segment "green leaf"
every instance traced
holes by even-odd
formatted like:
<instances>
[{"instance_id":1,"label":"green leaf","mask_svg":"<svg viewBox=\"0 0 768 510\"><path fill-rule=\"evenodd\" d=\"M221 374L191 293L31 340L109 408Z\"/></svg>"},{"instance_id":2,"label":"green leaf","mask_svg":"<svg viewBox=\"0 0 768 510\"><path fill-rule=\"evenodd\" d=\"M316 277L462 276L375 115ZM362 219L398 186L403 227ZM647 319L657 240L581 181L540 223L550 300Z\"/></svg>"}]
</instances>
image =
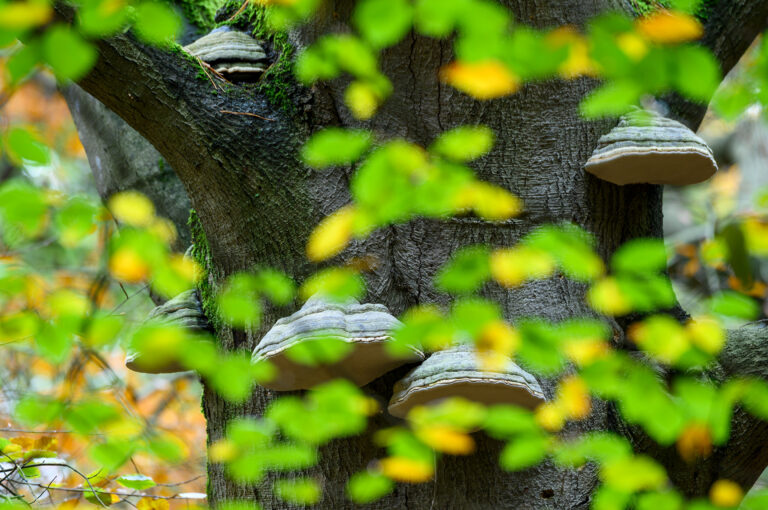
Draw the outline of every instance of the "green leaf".
<instances>
[{"instance_id":1,"label":"green leaf","mask_svg":"<svg viewBox=\"0 0 768 510\"><path fill-rule=\"evenodd\" d=\"M5 136L5 142L11 156L20 162L26 160L41 164L47 164L50 160L49 148L35 135L25 128L14 126L8 130Z\"/></svg>"},{"instance_id":2,"label":"green leaf","mask_svg":"<svg viewBox=\"0 0 768 510\"><path fill-rule=\"evenodd\" d=\"M593 92L584 99L580 106L581 113L585 118L590 119L613 116L619 116L628 112L632 106L637 104L641 94L641 91L635 83L626 82L614 82L607 84Z\"/></svg>"},{"instance_id":3,"label":"green leaf","mask_svg":"<svg viewBox=\"0 0 768 510\"><path fill-rule=\"evenodd\" d=\"M217 506L219 510L260 510L263 508L259 504L253 501L228 500L227 501L219 502Z\"/></svg>"},{"instance_id":4,"label":"green leaf","mask_svg":"<svg viewBox=\"0 0 768 510\"><path fill-rule=\"evenodd\" d=\"M455 301L451 313L451 321L456 329L463 332L465 339L472 339L476 338L487 324L501 319L502 315L499 304L495 302L478 298L468 298Z\"/></svg>"},{"instance_id":5,"label":"green leaf","mask_svg":"<svg viewBox=\"0 0 768 510\"><path fill-rule=\"evenodd\" d=\"M353 22L365 39L375 48L382 48L390 46L400 41L411 28L413 10L409 1L405 0L361 0L357 4L353 17Z\"/></svg>"},{"instance_id":6,"label":"green leaf","mask_svg":"<svg viewBox=\"0 0 768 510\"><path fill-rule=\"evenodd\" d=\"M352 501L358 504L367 504L378 500L392 492L394 488L394 482L382 474L374 473L367 471L363 471L354 474L350 479L347 485L347 494Z\"/></svg>"},{"instance_id":7,"label":"green leaf","mask_svg":"<svg viewBox=\"0 0 768 510\"><path fill-rule=\"evenodd\" d=\"M667 477L663 468L651 458L643 456L623 457L605 463L601 469L601 476L607 487L623 492L631 493L643 490L661 488L667 481Z\"/></svg>"},{"instance_id":8,"label":"green leaf","mask_svg":"<svg viewBox=\"0 0 768 510\"><path fill-rule=\"evenodd\" d=\"M73 247L88 236L95 231L95 216L98 210L96 206L90 201L84 198L75 197L67 201L63 206L58 209L55 219L55 223L59 232L59 242L66 247Z\"/></svg>"},{"instance_id":9,"label":"green leaf","mask_svg":"<svg viewBox=\"0 0 768 510\"><path fill-rule=\"evenodd\" d=\"M492 130L485 126L463 126L443 133L437 138L431 147L430 150L447 158L457 161L468 161L476 159L488 153L492 147L494 142L494 135Z\"/></svg>"},{"instance_id":10,"label":"green leaf","mask_svg":"<svg viewBox=\"0 0 768 510\"><path fill-rule=\"evenodd\" d=\"M616 251L611 260L611 266L615 272L620 272L644 274L654 274L663 271L666 267L667 263L666 252L663 241L658 239L635 239L624 244Z\"/></svg>"},{"instance_id":11,"label":"green leaf","mask_svg":"<svg viewBox=\"0 0 768 510\"><path fill-rule=\"evenodd\" d=\"M285 351L285 355L291 360L297 363L312 366L322 364L332 364L339 361L347 356L355 349L355 345L330 335L326 337L312 338L305 339L295 344Z\"/></svg>"},{"instance_id":12,"label":"green leaf","mask_svg":"<svg viewBox=\"0 0 768 510\"><path fill-rule=\"evenodd\" d=\"M125 487L136 490L144 490L156 486L156 484L153 479L147 476L139 474L132 475L123 475L116 479L117 483Z\"/></svg>"},{"instance_id":13,"label":"green leaf","mask_svg":"<svg viewBox=\"0 0 768 510\"><path fill-rule=\"evenodd\" d=\"M136 19L134 28L138 36L146 42L159 45L173 40L179 33L182 27L180 18L170 6L166 4L150 0L140 3L136 8Z\"/></svg>"},{"instance_id":14,"label":"green leaf","mask_svg":"<svg viewBox=\"0 0 768 510\"><path fill-rule=\"evenodd\" d=\"M130 12L126 5L110 0L88 0L83 1L78 11L78 21L81 32L89 36L102 37L114 34L127 24L129 18Z\"/></svg>"},{"instance_id":15,"label":"green leaf","mask_svg":"<svg viewBox=\"0 0 768 510\"><path fill-rule=\"evenodd\" d=\"M321 488L316 480L309 478L297 478L299 479L281 480L276 481L274 485L274 491L280 499L287 502L300 505L314 505L320 500L322 493Z\"/></svg>"},{"instance_id":16,"label":"green leaf","mask_svg":"<svg viewBox=\"0 0 768 510\"><path fill-rule=\"evenodd\" d=\"M472 3L468 0L454 0L450 1L440 0L417 0L415 4L414 17L414 23L416 30L424 35L437 38L447 37L453 30L461 15Z\"/></svg>"},{"instance_id":17,"label":"green leaf","mask_svg":"<svg viewBox=\"0 0 768 510\"><path fill-rule=\"evenodd\" d=\"M365 290L365 284L362 278L358 272L349 268L330 268L314 274L302 284L300 293L303 299L307 299L313 295L320 293L329 298L334 300L343 301L349 298L359 299Z\"/></svg>"},{"instance_id":18,"label":"green leaf","mask_svg":"<svg viewBox=\"0 0 768 510\"><path fill-rule=\"evenodd\" d=\"M315 133L306 143L302 149L302 157L307 165L317 168L322 168L337 165L347 165L356 161L371 146L372 136L368 131L331 127Z\"/></svg>"},{"instance_id":19,"label":"green leaf","mask_svg":"<svg viewBox=\"0 0 768 510\"><path fill-rule=\"evenodd\" d=\"M60 323L54 324L43 322L41 328L38 332L35 338L36 349L41 356L50 361L56 363L62 363L70 354L74 340L72 332L62 327Z\"/></svg>"},{"instance_id":20,"label":"green leaf","mask_svg":"<svg viewBox=\"0 0 768 510\"><path fill-rule=\"evenodd\" d=\"M510 405L495 405L488 408L483 427L487 434L498 439L509 439L518 434L527 434L534 433L540 429L531 411Z\"/></svg>"},{"instance_id":21,"label":"green leaf","mask_svg":"<svg viewBox=\"0 0 768 510\"><path fill-rule=\"evenodd\" d=\"M98 54L94 46L82 38L76 31L65 25L56 25L46 31L43 42L43 55L45 60L51 67L57 78L62 81L69 80L78 80L88 73L96 61Z\"/></svg>"},{"instance_id":22,"label":"green leaf","mask_svg":"<svg viewBox=\"0 0 768 510\"><path fill-rule=\"evenodd\" d=\"M686 45L679 48L677 52L677 72L675 83L678 91L692 99L702 103L708 103L719 86L721 79L720 65L707 47L696 45Z\"/></svg>"},{"instance_id":23,"label":"green leaf","mask_svg":"<svg viewBox=\"0 0 768 510\"><path fill-rule=\"evenodd\" d=\"M232 354L219 357L219 362L214 372L208 375L208 380L216 391L227 400L234 402L241 402L250 396L252 390L256 382L256 378L254 375L254 366L251 362L250 356L243 354Z\"/></svg>"},{"instance_id":24,"label":"green leaf","mask_svg":"<svg viewBox=\"0 0 768 510\"><path fill-rule=\"evenodd\" d=\"M59 401L33 395L29 395L22 398L15 407L14 415L21 423L32 426L50 423L59 417L63 409L63 404Z\"/></svg>"},{"instance_id":25,"label":"green leaf","mask_svg":"<svg viewBox=\"0 0 768 510\"><path fill-rule=\"evenodd\" d=\"M468 293L477 291L490 277L490 267L489 262L490 250L484 246L469 246L461 249L455 253L451 261L442 268L436 276L436 284L440 290L451 293Z\"/></svg>"},{"instance_id":26,"label":"green leaf","mask_svg":"<svg viewBox=\"0 0 768 510\"><path fill-rule=\"evenodd\" d=\"M106 442L94 444L89 450L89 456L97 465L102 467L108 472L113 472L126 463L135 450L134 444L130 441L116 440L107 440Z\"/></svg>"},{"instance_id":27,"label":"green leaf","mask_svg":"<svg viewBox=\"0 0 768 510\"><path fill-rule=\"evenodd\" d=\"M236 327L246 328L258 325L261 319L261 306L258 299L257 291L259 287L259 283L255 276L249 273L240 272L229 277L223 290L217 297L218 310L223 320Z\"/></svg>"},{"instance_id":28,"label":"green leaf","mask_svg":"<svg viewBox=\"0 0 768 510\"><path fill-rule=\"evenodd\" d=\"M539 434L526 434L518 437L506 445L502 451L500 457L500 463L502 468L508 471L517 471L531 467L542 461L546 455L547 449L547 438Z\"/></svg>"},{"instance_id":29,"label":"green leaf","mask_svg":"<svg viewBox=\"0 0 768 510\"><path fill-rule=\"evenodd\" d=\"M715 294L709 301L709 307L712 312L721 315L748 320L754 320L760 313L760 308L758 304L754 299L736 292L730 291L725 291Z\"/></svg>"}]
</instances>

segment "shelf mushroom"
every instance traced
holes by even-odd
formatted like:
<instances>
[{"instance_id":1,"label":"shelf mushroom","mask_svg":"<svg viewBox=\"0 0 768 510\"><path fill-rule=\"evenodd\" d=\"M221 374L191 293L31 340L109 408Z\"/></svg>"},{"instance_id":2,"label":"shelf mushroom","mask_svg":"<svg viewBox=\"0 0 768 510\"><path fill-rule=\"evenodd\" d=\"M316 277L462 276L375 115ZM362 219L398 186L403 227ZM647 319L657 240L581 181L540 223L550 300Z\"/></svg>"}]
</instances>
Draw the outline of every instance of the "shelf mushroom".
<instances>
[{"instance_id":1,"label":"shelf mushroom","mask_svg":"<svg viewBox=\"0 0 768 510\"><path fill-rule=\"evenodd\" d=\"M184 47L186 52L201 59L209 65L218 73L233 82L249 82L256 81L269 65L265 51L259 42L246 33L232 29L228 26L223 26L215 29L203 37Z\"/></svg>"},{"instance_id":2,"label":"shelf mushroom","mask_svg":"<svg viewBox=\"0 0 768 510\"><path fill-rule=\"evenodd\" d=\"M510 360L502 371L486 371L481 368L473 345L461 344L435 353L396 383L388 408L390 414L403 419L414 406L433 404L450 397L460 397L487 405L500 404L513 404L530 409L534 408L544 401L544 394L536 378Z\"/></svg>"},{"instance_id":3,"label":"shelf mushroom","mask_svg":"<svg viewBox=\"0 0 768 510\"><path fill-rule=\"evenodd\" d=\"M711 150L704 141L683 124L667 118L655 112L636 109L622 117L615 128L599 139L597 147L586 164L585 170L599 178L619 185L639 183L681 185L700 183L712 176L717 170L717 165Z\"/></svg>"},{"instance_id":4,"label":"shelf mushroom","mask_svg":"<svg viewBox=\"0 0 768 510\"><path fill-rule=\"evenodd\" d=\"M393 357L384 345L392 340L392 333L402 324L381 304L361 304L353 300L341 303L330 301L318 294L308 300L300 310L288 317L279 319L261 340L253 352L252 359L254 363L267 359L278 368L278 376L262 385L277 392L312 388L316 385L334 378L347 378L360 387L404 364L422 360L425 355L413 347L407 357ZM346 348L341 357L327 363L305 364L298 361L295 352L299 349L323 348L324 341L336 342Z\"/></svg>"},{"instance_id":5,"label":"shelf mushroom","mask_svg":"<svg viewBox=\"0 0 768 510\"><path fill-rule=\"evenodd\" d=\"M198 293L194 288L180 294L161 305L156 307L151 311L145 324L154 322L163 325L172 325L192 334L205 334L209 332L210 328L202 307ZM156 352L153 352L150 345L148 349L138 350L133 345L128 351L126 359L126 367L137 372L157 374L183 372L189 370L181 365L175 357L163 356L158 357Z\"/></svg>"}]
</instances>

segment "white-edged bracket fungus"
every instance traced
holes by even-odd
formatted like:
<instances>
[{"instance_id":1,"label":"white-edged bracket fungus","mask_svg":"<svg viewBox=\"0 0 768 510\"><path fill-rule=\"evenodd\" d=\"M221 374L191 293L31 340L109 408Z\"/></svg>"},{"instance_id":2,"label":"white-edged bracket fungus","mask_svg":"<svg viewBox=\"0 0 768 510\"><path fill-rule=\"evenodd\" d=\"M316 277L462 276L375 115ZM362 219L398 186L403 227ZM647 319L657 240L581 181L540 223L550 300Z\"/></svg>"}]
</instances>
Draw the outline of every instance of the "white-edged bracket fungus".
<instances>
[{"instance_id":1,"label":"white-edged bracket fungus","mask_svg":"<svg viewBox=\"0 0 768 510\"><path fill-rule=\"evenodd\" d=\"M463 344L438 351L396 383L388 408L390 414L403 419L414 406L435 404L446 398L459 397L487 405L500 404L514 404L531 410L544 401L544 394L536 378L510 360L502 371L487 371L482 369L478 360L473 346Z\"/></svg>"},{"instance_id":2,"label":"white-edged bracket fungus","mask_svg":"<svg viewBox=\"0 0 768 510\"><path fill-rule=\"evenodd\" d=\"M360 304L353 300L342 303L330 301L318 294L308 299L302 308L292 315L278 320L261 340L253 352L252 358L253 362L268 360L276 366L278 373L274 379L262 384L267 388L279 391L287 391L312 388L316 385L335 378L347 378L359 386L363 386L384 374L404 364L422 360L425 355L414 348L407 357L392 357L384 345L391 340L393 331L402 325L382 304ZM311 343L316 342L318 346L328 340L345 342L353 347L345 357L326 364L308 364L298 363L289 351L297 346L312 347Z\"/></svg>"},{"instance_id":3,"label":"white-edged bracket fungus","mask_svg":"<svg viewBox=\"0 0 768 510\"><path fill-rule=\"evenodd\" d=\"M615 128L599 139L597 147L586 164L585 170L603 180L621 185L638 183L684 185L699 183L711 177L717 170L717 165L711 150L706 143L691 130L682 124L667 118L655 112L636 109L622 117Z\"/></svg>"},{"instance_id":4,"label":"white-edged bracket fungus","mask_svg":"<svg viewBox=\"0 0 768 510\"><path fill-rule=\"evenodd\" d=\"M215 29L203 37L184 47L185 51L194 56L198 57L213 68L218 73L233 82L250 82L258 80L268 66L267 55L259 42L246 33L224 26Z\"/></svg>"},{"instance_id":5,"label":"white-edged bracket fungus","mask_svg":"<svg viewBox=\"0 0 768 510\"><path fill-rule=\"evenodd\" d=\"M192 289L179 294L165 303L154 308L150 313L147 322L151 321L173 325L183 329L190 333L204 334L209 332L210 328L202 307L198 292ZM129 349L126 358L126 367L135 372L148 373L154 374L183 372L188 370L175 359L170 358L159 361L155 358L152 352L145 352Z\"/></svg>"}]
</instances>

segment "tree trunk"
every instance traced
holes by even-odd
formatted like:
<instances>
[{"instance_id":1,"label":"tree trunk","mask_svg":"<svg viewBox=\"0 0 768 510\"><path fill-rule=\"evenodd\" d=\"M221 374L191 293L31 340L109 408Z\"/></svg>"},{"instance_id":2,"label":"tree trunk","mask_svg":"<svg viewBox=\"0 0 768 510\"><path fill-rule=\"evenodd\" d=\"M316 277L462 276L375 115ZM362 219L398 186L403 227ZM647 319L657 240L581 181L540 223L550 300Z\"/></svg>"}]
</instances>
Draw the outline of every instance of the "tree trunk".
<instances>
[{"instance_id":1,"label":"tree trunk","mask_svg":"<svg viewBox=\"0 0 768 510\"><path fill-rule=\"evenodd\" d=\"M395 315L418 303L448 304L450 298L432 286L432 276L457 248L468 245L511 246L532 229L545 223L574 222L594 234L599 253L607 260L619 245L636 237L662 237L661 187L648 185L616 186L587 175L582 168L598 140L616 121L585 122L578 114L579 101L599 83L590 79L530 83L512 97L486 102L478 102L438 81L438 70L452 59L451 43L413 35L381 55L381 69L394 82L394 94L370 122L355 122L343 105L343 79L308 90L286 84L294 105L292 113L240 89L212 95L209 84L196 78L195 67L183 58L143 47L126 35L101 43L101 58L95 69L80 85L121 116L151 142L178 174L200 219L210 252L210 280L214 287L232 272L262 264L282 269L300 281L316 268L307 263L304 247L308 234L321 218L349 202L348 183L352 168L317 173L301 166L296 150L311 132L328 125L361 126L387 137L399 136L426 146L442 131L462 124L485 124L498 134L494 150L474 165L479 177L512 191L525 202L525 213L516 219L494 224L464 217L441 221L422 219L383 229L345 251L334 263L359 255L373 255L379 263L367 277L368 301L386 304ZM398 486L393 494L368 507L375 509L459 509L588 508L598 482L596 470L591 464L580 470L561 469L548 462L523 472L506 473L497 466L501 443L478 433L476 454L468 457L443 457L432 483ZM613 407L597 400L588 419L568 425L562 434L572 436L585 431L608 430L626 434L639 450L656 457L669 467L671 478L685 494L703 494L724 472L746 487L752 484L768 461L765 425L737 412L732 442L696 466L684 465L674 452L660 447L637 431L624 425ZM594 314L585 302L586 286L559 275L511 290L489 283L481 294L500 303L506 318L539 317L555 321ZM355 508L343 492L348 478L384 453L372 443L372 433L399 421L381 411L363 436L335 441L321 450L320 465L309 473L321 480L325 496L319 507L333 509ZM570 24L581 26L591 17L610 8L631 12L630 0L506 0L517 21L541 28ZM277 394L259 387L247 403L234 406L206 387L203 399L210 443L223 437L227 422L238 416L259 416ZM210 503L239 498L255 498L267 509L290 508L271 494L271 479L256 486L242 486L228 479L220 465L211 464L208 471ZM291 44L300 49L349 18L353 1L329 1L312 23L290 33ZM765 26L766 2L721 1L711 9L739 18L755 32ZM260 330L246 333L224 329L219 334L223 348L249 351L275 320L293 310L267 310ZM707 40L727 69L735 62L732 54L744 50L751 40L723 47L721 25L714 25ZM406 373L406 366L371 383L365 389L386 408L394 382ZM698 125L704 108L673 98L671 106L688 125ZM257 113L272 120L225 114L221 110ZM555 381L540 381L547 397L552 398ZM615 341L622 341L624 324L613 323ZM124 81L124 72L140 73L142 79ZM730 372L726 363L719 376Z\"/></svg>"}]
</instances>

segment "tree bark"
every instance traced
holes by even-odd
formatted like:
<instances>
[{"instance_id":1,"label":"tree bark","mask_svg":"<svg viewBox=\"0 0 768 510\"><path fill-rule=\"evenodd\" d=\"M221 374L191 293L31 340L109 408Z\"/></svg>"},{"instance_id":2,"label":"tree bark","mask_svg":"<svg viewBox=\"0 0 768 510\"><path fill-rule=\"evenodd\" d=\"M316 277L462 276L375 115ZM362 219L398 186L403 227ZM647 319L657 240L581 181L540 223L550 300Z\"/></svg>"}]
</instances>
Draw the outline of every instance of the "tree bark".
<instances>
[{"instance_id":1,"label":"tree bark","mask_svg":"<svg viewBox=\"0 0 768 510\"><path fill-rule=\"evenodd\" d=\"M616 186L587 175L582 169L599 137L614 125L614 121L587 122L578 115L578 102L599 83L591 79L529 83L513 96L489 102L476 101L437 81L438 70L452 59L451 43L413 35L381 55L381 68L395 84L395 92L371 122L356 122L343 105L344 80L318 85L310 91L291 85L288 91L296 108L292 114L270 104L268 100L236 86L217 94L208 79L197 78L197 66L180 55L142 46L127 34L101 42L99 63L80 85L144 136L176 171L198 213L211 251L211 283L215 286L231 273L260 264L276 267L300 280L314 270L303 253L307 235L321 218L349 202L348 183L352 168L315 173L301 166L296 149L311 132L328 125L357 126L427 145L442 131L463 124L486 124L497 133L496 147L474 165L479 177L510 190L525 201L525 213L513 220L493 224L463 217L442 221L423 219L383 229L345 251L334 263L359 255L373 255L379 263L368 276L368 301L386 304L395 315L418 303L448 304L450 297L435 290L431 278L457 248L471 244L510 246L532 229L545 223L574 222L594 234L599 252L606 260L623 243L636 237L662 237L661 187L648 185ZM501 443L479 434L477 453L469 457L442 458L433 483L398 486L392 495L368 507L374 509L411 509L588 508L598 479L594 467L567 471L547 462L520 473L505 473L497 466ZM764 424L737 412L731 442L697 466L684 465L671 450L662 448L623 424L614 407L598 400L589 419L567 425L564 436L595 430L612 430L627 434L637 449L664 461L674 482L686 493L704 495L713 481L725 475L749 487L768 462ZM594 315L584 300L586 286L559 275L511 290L488 284L481 294L500 303L508 320L537 316L551 320ZM354 508L343 493L347 479L383 453L370 441L374 431L398 422L384 412L374 416L365 435L335 442L322 449L320 465L309 472L323 481L323 508ZM706 40L727 70L766 23L768 1L722 0L711 9L728 19L708 18ZM609 8L631 12L629 0L508 0L504 2L519 21L540 28L570 24L581 26L591 17ZM227 422L238 416L259 416L277 394L259 387L245 405L230 404L206 387L203 400L210 443L222 438ZM268 510L290 507L271 496L271 481L243 487L228 479L218 464L209 465L209 495L212 505L225 499L255 498ZM328 2L313 23L291 32L291 42L300 49L349 18L353 1ZM260 330L243 333L225 329L219 332L222 348L250 351L272 322L293 310L267 310ZM764 356L735 356L745 338L736 334L724 356L722 372L760 362ZM406 366L371 383L364 389L386 406L394 382L406 372ZM703 107L672 98L672 111L691 125L696 125ZM271 120L221 113L225 110L258 114ZM555 381L541 380L546 395L552 398ZM615 339L623 337L622 324L614 324ZM750 345L764 353L768 349L757 339ZM727 38L736 26L739 37Z\"/></svg>"}]
</instances>

